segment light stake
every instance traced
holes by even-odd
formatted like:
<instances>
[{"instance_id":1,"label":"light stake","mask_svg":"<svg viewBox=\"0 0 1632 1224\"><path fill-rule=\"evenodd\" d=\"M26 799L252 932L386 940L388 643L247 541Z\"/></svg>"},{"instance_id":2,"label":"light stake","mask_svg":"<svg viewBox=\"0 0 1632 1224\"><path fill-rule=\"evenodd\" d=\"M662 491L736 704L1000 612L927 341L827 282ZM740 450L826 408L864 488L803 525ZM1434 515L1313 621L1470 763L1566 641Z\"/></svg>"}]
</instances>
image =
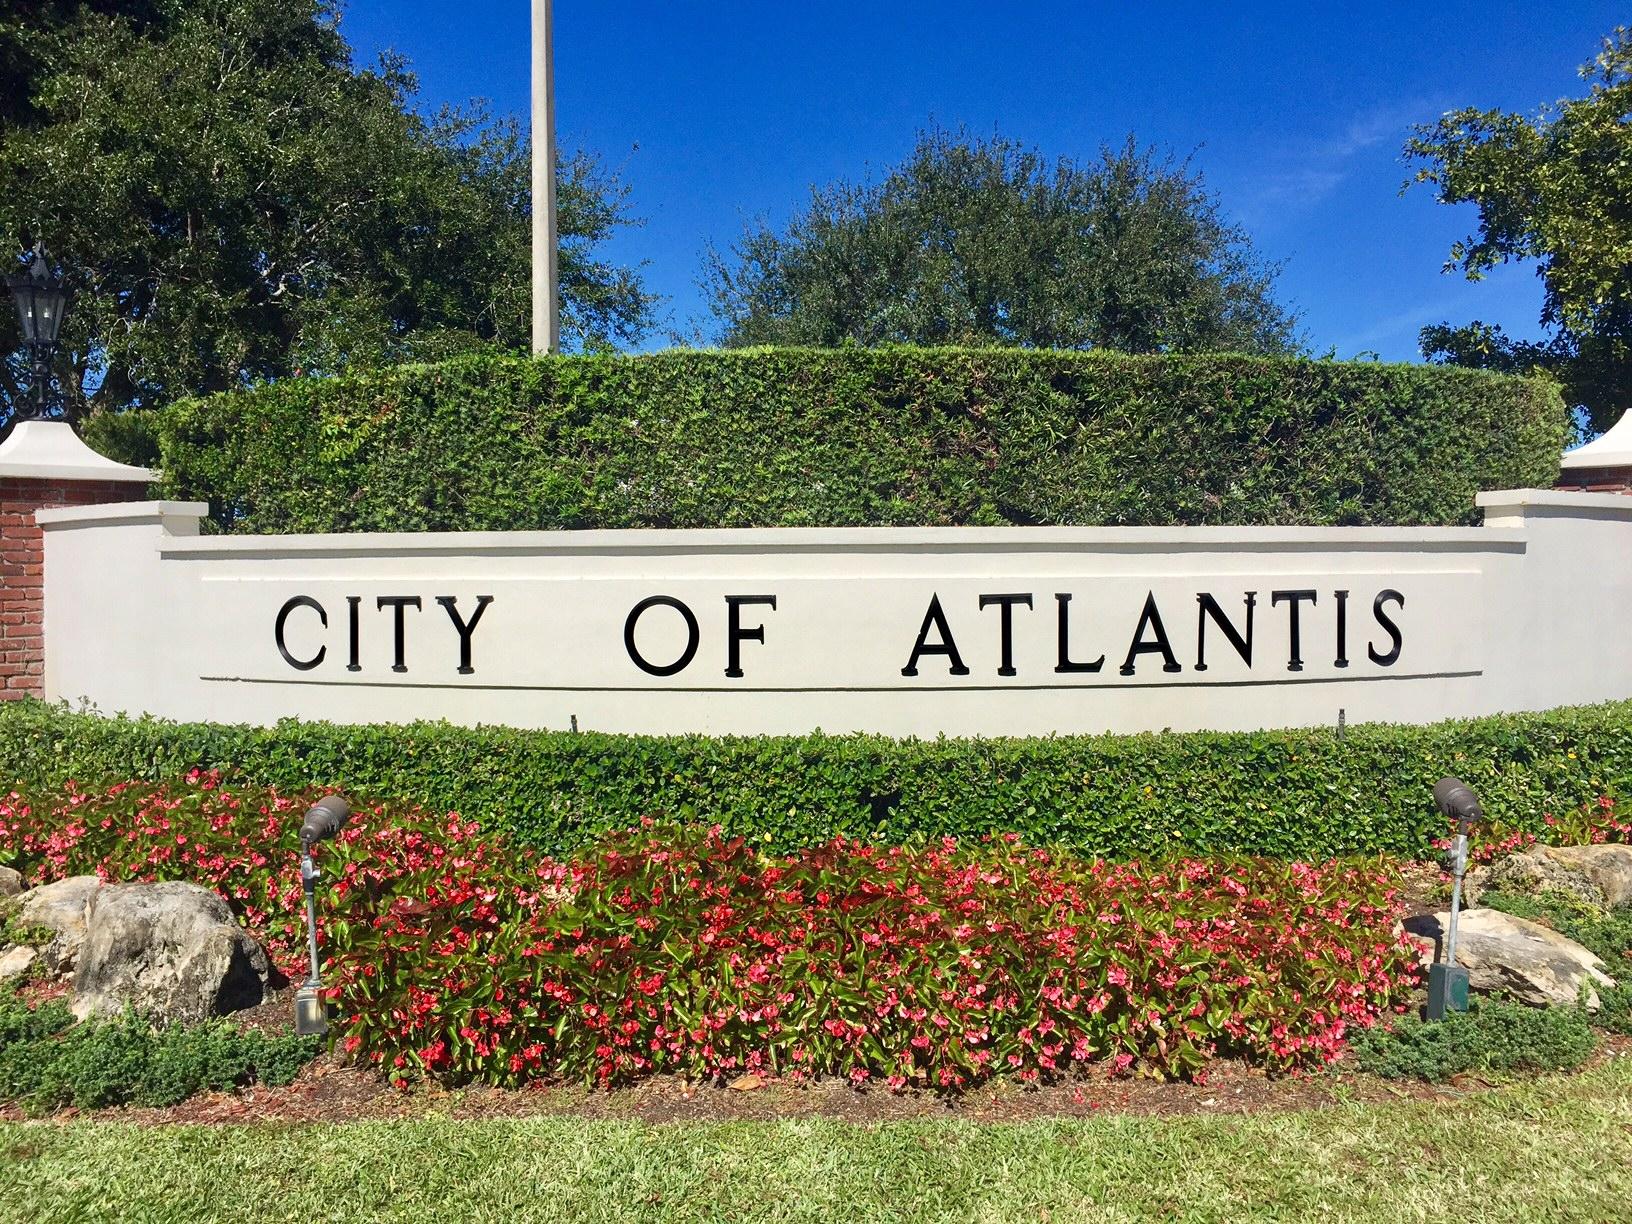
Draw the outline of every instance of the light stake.
<instances>
[{"instance_id":1,"label":"light stake","mask_svg":"<svg viewBox=\"0 0 1632 1224\"><path fill-rule=\"evenodd\" d=\"M1453 854L1453 888L1444 960L1430 965L1427 1018L1432 1021L1443 1020L1447 1011L1467 1011L1469 995L1469 975L1467 970L1456 965L1456 951L1461 893L1467 860L1468 832L1484 815L1480 802L1470 787L1454 776L1448 776L1435 785L1433 793L1436 803L1443 815L1456 821L1457 829Z\"/></svg>"},{"instance_id":2,"label":"light stake","mask_svg":"<svg viewBox=\"0 0 1632 1224\"><path fill-rule=\"evenodd\" d=\"M315 892L320 874L312 858L313 846L338 834L348 821L350 813L349 805L340 797L331 795L319 801L306 814L300 833L301 849L301 876L305 899L310 965L308 979L297 988L295 1003L295 1028L298 1035L324 1035L328 1027L326 1010L322 1001L319 960Z\"/></svg>"}]
</instances>

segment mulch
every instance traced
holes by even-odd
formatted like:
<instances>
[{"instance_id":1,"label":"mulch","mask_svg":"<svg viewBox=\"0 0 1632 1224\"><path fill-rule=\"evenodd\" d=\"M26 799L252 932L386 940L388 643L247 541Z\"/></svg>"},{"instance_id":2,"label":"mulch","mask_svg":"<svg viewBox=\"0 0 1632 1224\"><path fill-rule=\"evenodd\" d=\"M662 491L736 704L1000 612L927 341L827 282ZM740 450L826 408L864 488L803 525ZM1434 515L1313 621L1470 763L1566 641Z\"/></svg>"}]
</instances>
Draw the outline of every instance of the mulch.
<instances>
[{"instance_id":1,"label":"mulch","mask_svg":"<svg viewBox=\"0 0 1632 1224\"><path fill-rule=\"evenodd\" d=\"M915 1119L955 1119L986 1123L1078 1118L1111 1114L1158 1118L1315 1110L1343 1103L1462 1099L1495 1087L1497 1082L1470 1074L1444 1085L1386 1081L1360 1072L1344 1060L1319 1073L1273 1077L1239 1062L1220 1060L1201 1084L1087 1073L1058 1084L1028 1087L1001 1080L954 1098L923 1092L892 1093L882 1088L858 1089L838 1079L796 1085L773 1080L707 1084L664 1075L612 1091L556 1082L512 1090L481 1086L447 1088L429 1082L398 1090L375 1069L352 1065L332 1052L314 1061L286 1088L254 1086L229 1092L204 1094L167 1108L64 1109L48 1121L88 1118L141 1125L359 1122L421 1118L502 1119L560 1116L652 1122L720 1122L820 1118L866 1124ZM264 1005L234 1017L240 1024L269 1031L293 1031L293 990L284 990ZM1632 1055L1632 1038L1607 1037L1594 1063ZM0 1121L24 1117L15 1106L0 1107Z\"/></svg>"}]
</instances>

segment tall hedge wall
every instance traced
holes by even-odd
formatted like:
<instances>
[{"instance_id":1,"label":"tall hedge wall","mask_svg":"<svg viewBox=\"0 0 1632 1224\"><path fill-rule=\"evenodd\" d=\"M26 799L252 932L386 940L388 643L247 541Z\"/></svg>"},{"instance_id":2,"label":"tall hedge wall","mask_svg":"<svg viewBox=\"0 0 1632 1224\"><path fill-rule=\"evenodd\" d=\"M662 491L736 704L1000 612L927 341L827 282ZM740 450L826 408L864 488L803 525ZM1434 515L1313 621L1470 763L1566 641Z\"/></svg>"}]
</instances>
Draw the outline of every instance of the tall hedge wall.
<instances>
[{"instance_id":1,"label":"tall hedge wall","mask_svg":"<svg viewBox=\"0 0 1632 1224\"><path fill-rule=\"evenodd\" d=\"M1552 384L1450 368L1209 355L1140 357L1100 353L991 350L713 351L535 360L487 355L332 379L297 379L177 405L155 419L166 495L207 500L219 528L252 532L794 525L1095 524L1444 524L1470 521L1477 490L1552 484L1566 437L1566 411ZM128 454L138 443L127 421L101 426L101 443Z\"/></svg>"},{"instance_id":2,"label":"tall hedge wall","mask_svg":"<svg viewBox=\"0 0 1632 1224\"><path fill-rule=\"evenodd\" d=\"M1124 858L1181 847L1303 857L1381 851L1420 855L1443 829L1430 789L1446 773L1457 773L1476 788L1493 817L1537 829L1545 813L1565 813L1602 795L1632 796L1632 702L1422 726L1356 725L1340 740L1333 730L1018 739L903 741L867 736L776 738L646 737L462 728L444 724L354 727L286 722L270 729L101 718L35 702L0 703L0 789L133 778L160 779L200 765L283 788L333 787L356 796L413 800L497 824L548 850L569 849L647 815L716 822L780 850L842 834L902 841L913 837L1008 832L1101 855Z\"/></svg>"}]
</instances>

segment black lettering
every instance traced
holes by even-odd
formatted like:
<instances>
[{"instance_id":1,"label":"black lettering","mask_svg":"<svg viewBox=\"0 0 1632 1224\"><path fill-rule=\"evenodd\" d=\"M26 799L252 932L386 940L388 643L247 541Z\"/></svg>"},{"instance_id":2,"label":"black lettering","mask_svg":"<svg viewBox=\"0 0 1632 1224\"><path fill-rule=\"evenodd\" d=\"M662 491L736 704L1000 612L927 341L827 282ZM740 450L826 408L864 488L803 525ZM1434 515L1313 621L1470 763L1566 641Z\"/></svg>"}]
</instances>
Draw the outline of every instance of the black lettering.
<instances>
[{"instance_id":1,"label":"black lettering","mask_svg":"<svg viewBox=\"0 0 1632 1224\"><path fill-rule=\"evenodd\" d=\"M1336 656L1333 667L1344 668L1349 666L1349 660L1347 656L1347 611L1346 606L1349 594L1348 590L1337 590L1333 592L1336 602Z\"/></svg>"},{"instance_id":2,"label":"black lettering","mask_svg":"<svg viewBox=\"0 0 1632 1224\"><path fill-rule=\"evenodd\" d=\"M360 612L361 596L348 596L347 600L348 606L348 639L349 649L347 670L354 672L361 670L360 657Z\"/></svg>"},{"instance_id":3,"label":"black lettering","mask_svg":"<svg viewBox=\"0 0 1632 1224\"><path fill-rule=\"evenodd\" d=\"M1164 657L1163 672L1174 673L1183 670L1173 652L1152 591L1148 593L1134 637L1120 672L1124 676L1135 675L1135 660L1140 655L1148 653L1159 653ZM1147 643L1144 639L1147 628L1154 631L1155 637Z\"/></svg>"},{"instance_id":4,"label":"black lettering","mask_svg":"<svg viewBox=\"0 0 1632 1224\"><path fill-rule=\"evenodd\" d=\"M309 596L301 595L288 599L280 609L275 622L275 642L282 657L292 667L301 671L311 670L322 663L326 655L326 645L321 646L315 656L307 660L297 659L288 649L285 639L286 624L291 612L298 608L310 608L318 613L321 625L325 630L329 624L326 611L318 601Z\"/></svg>"},{"instance_id":5,"label":"black lettering","mask_svg":"<svg viewBox=\"0 0 1632 1224\"><path fill-rule=\"evenodd\" d=\"M900 674L910 677L919 675L917 665L921 656L932 654L946 655L949 660L949 674L956 676L969 675L969 669L965 666L957 649L937 594L932 594L931 600L908 662ZM928 635L933 627L941 640L935 644L928 644Z\"/></svg>"},{"instance_id":6,"label":"black lettering","mask_svg":"<svg viewBox=\"0 0 1632 1224\"><path fill-rule=\"evenodd\" d=\"M1057 663L1054 669L1056 674L1073 673L1098 673L1106 660L1103 654L1095 661L1088 663L1079 663L1071 661L1069 650L1069 606L1073 595L1066 593L1056 593L1057 609Z\"/></svg>"},{"instance_id":7,"label":"black lettering","mask_svg":"<svg viewBox=\"0 0 1632 1224\"><path fill-rule=\"evenodd\" d=\"M477 605L468 622L461 618L456 606L456 596L439 596L436 600L446 611L460 639L460 662L457 670L459 674L473 674L471 637L486 608L495 598L490 595L477 596Z\"/></svg>"},{"instance_id":8,"label":"black lettering","mask_svg":"<svg viewBox=\"0 0 1632 1224\"><path fill-rule=\"evenodd\" d=\"M1404 640L1399 625L1384 611L1385 603L1394 602L1403 610L1405 604L1405 596L1395 589L1386 589L1375 596L1373 608L1374 617L1390 636L1393 647L1385 654L1379 654L1373 645L1368 643L1368 656L1376 664L1384 667L1391 666L1399 660Z\"/></svg>"},{"instance_id":9,"label":"black lettering","mask_svg":"<svg viewBox=\"0 0 1632 1224\"><path fill-rule=\"evenodd\" d=\"M1031 610L1033 606L1032 595L1028 594L984 594L979 597L979 606L981 610L994 605L1000 607L1000 648L1001 660L997 674L1001 676L1015 676L1017 672L1013 664L1012 611L1014 605L1021 604Z\"/></svg>"},{"instance_id":10,"label":"black lettering","mask_svg":"<svg viewBox=\"0 0 1632 1224\"><path fill-rule=\"evenodd\" d=\"M689 665L697 651L700 638L699 626L695 616L686 604L672 597L659 595L642 600L629 612L624 629L624 640L627 652L632 661L645 672L662 677L674 675ZM641 655L635 643L635 630L640 617L650 608L656 606L670 607L680 612L687 627L688 638L686 646L676 661L670 665L662 666L652 664Z\"/></svg>"},{"instance_id":11,"label":"black lettering","mask_svg":"<svg viewBox=\"0 0 1632 1224\"><path fill-rule=\"evenodd\" d=\"M728 607L728 663L724 674L731 678L741 678L744 674L740 662L740 643L747 640L765 643L765 627L762 625L745 629L741 626L740 608L749 605L768 605L772 611L776 610L777 602L775 595L727 595L726 600Z\"/></svg>"},{"instance_id":12,"label":"black lettering","mask_svg":"<svg viewBox=\"0 0 1632 1224\"><path fill-rule=\"evenodd\" d=\"M392 671L400 673L408 671L405 659L405 626L404 611L408 606L420 611L422 604L419 596L382 596L377 598L377 610L383 610L388 607L393 609L394 617L394 642Z\"/></svg>"},{"instance_id":13,"label":"black lettering","mask_svg":"<svg viewBox=\"0 0 1632 1224\"><path fill-rule=\"evenodd\" d=\"M1205 659L1205 634L1207 622L1210 616L1249 669L1252 665L1252 650L1254 627L1255 592L1245 592L1244 601L1246 612L1244 634L1228 619L1212 593L1198 593L1197 661L1195 671L1207 671Z\"/></svg>"},{"instance_id":14,"label":"black lettering","mask_svg":"<svg viewBox=\"0 0 1632 1224\"><path fill-rule=\"evenodd\" d=\"M1288 670L1294 672L1303 671L1303 661L1301 655L1300 603L1307 601L1311 605L1315 604L1317 597L1316 590L1302 590L1278 591L1272 592L1272 607L1286 601L1289 605L1289 633L1290 645Z\"/></svg>"}]
</instances>

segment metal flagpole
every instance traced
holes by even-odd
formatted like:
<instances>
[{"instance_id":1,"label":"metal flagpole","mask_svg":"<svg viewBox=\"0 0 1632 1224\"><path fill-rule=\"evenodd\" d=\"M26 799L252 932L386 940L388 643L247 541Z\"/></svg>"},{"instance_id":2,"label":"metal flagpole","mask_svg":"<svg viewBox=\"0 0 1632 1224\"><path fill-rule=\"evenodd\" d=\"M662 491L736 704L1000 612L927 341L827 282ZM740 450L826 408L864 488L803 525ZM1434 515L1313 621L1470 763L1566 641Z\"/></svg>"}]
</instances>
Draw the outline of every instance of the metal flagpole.
<instances>
[{"instance_id":1,"label":"metal flagpole","mask_svg":"<svg viewBox=\"0 0 1632 1224\"><path fill-rule=\"evenodd\" d=\"M553 0L532 0L532 55L531 68L532 116L532 346L535 354L558 352L560 345L560 326L557 248L556 161L553 68Z\"/></svg>"}]
</instances>

